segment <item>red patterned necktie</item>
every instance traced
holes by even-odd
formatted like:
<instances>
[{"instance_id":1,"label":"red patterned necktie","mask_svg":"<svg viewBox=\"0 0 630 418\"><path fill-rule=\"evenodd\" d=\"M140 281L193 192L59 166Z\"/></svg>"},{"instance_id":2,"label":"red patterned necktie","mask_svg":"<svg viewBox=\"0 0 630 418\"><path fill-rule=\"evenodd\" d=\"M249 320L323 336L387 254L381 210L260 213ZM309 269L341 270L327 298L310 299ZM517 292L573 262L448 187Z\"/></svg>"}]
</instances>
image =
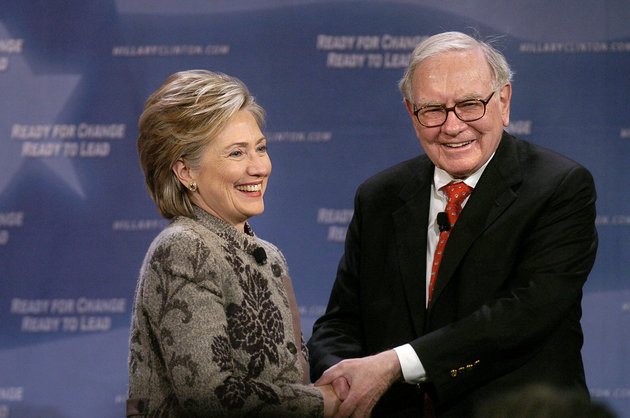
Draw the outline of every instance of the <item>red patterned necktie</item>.
<instances>
[{"instance_id":1,"label":"red patterned necktie","mask_svg":"<svg viewBox=\"0 0 630 418\"><path fill-rule=\"evenodd\" d=\"M439 240L436 249L432 266L429 287L429 293L427 306L430 306L433 291L437 274L442 257L446 242L453 227L462 209L461 203L468 197L472 188L463 182L451 183L443 187L448 199L445 211L447 215L450 227L443 230L441 229Z\"/></svg>"}]
</instances>

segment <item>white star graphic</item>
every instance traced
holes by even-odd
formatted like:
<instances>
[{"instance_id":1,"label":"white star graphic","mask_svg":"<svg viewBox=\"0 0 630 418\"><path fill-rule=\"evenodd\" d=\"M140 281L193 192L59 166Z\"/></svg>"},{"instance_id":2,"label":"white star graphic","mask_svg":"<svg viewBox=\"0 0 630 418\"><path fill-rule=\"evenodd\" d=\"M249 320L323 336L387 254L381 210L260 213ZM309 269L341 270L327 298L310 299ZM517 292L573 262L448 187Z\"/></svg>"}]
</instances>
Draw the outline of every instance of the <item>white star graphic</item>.
<instances>
[{"instance_id":1,"label":"white star graphic","mask_svg":"<svg viewBox=\"0 0 630 418\"><path fill-rule=\"evenodd\" d=\"M24 43L22 54L10 54L5 56L9 59L7 69L0 73L0 85L1 97L3 102L0 113L0 194L5 190L21 167L26 157L22 157L23 140L11 138L13 125L54 125L59 123L58 116L66 104L82 75L72 74L59 74L35 73L27 62L25 56L28 52L28 44ZM39 159L81 198L85 198L84 191L70 159L63 157L52 157ZM9 35L4 25L0 24L0 38L13 39L17 37ZM40 66L45 67L45 61L42 60Z\"/></svg>"}]
</instances>

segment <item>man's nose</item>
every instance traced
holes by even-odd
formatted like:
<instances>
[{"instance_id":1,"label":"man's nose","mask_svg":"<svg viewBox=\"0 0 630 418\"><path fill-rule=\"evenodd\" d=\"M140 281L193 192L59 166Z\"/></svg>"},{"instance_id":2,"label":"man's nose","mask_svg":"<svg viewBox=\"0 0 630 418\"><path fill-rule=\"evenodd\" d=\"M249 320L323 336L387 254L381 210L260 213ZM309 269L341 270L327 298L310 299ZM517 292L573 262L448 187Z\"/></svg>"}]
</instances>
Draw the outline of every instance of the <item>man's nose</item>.
<instances>
[{"instance_id":1,"label":"man's nose","mask_svg":"<svg viewBox=\"0 0 630 418\"><path fill-rule=\"evenodd\" d=\"M464 129L467 125L465 122L458 118L456 114L454 109L449 109L447 112L446 119L443 125L442 124L442 129L444 132L452 135L457 133Z\"/></svg>"}]
</instances>

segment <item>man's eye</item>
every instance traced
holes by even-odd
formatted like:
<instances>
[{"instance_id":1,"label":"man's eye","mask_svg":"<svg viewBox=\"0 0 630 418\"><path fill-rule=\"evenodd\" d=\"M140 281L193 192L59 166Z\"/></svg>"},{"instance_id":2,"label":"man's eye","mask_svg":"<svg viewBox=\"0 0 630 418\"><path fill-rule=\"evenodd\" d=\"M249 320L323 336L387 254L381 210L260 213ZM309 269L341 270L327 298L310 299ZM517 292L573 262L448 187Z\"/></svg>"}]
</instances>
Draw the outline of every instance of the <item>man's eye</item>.
<instances>
[{"instance_id":1,"label":"man's eye","mask_svg":"<svg viewBox=\"0 0 630 418\"><path fill-rule=\"evenodd\" d=\"M439 114L443 112L441 107L436 107L432 108L426 108L422 110L422 114L430 116L430 115L434 115Z\"/></svg>"},{"instance_id":2,"label":"man's eye","mask_svg":"<svg viewBox=\"0 0 630 418\"><path fill-rule=\"evenodd\" d=\"M481 104L477 101L468 101L460 103L459 102L458 107L461 109L472 109L477 107Z\"/></svg>"}]
</instances>

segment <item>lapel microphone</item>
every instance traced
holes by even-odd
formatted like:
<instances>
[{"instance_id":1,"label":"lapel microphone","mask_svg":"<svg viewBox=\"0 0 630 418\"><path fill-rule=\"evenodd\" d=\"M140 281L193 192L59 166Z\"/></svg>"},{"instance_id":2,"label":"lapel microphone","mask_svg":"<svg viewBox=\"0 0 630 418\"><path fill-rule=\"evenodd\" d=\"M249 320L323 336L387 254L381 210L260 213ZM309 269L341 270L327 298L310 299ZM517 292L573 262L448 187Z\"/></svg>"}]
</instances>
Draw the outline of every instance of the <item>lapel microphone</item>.
<instances>
[{"instance_id":1,"label":"lapel microphone","mask_svg":"<svg viewBox=\"0 0 630 418\"><path fill-rule=\"evenodd\" d=\"M256 261L259 265L265 265L267 262L267 256L265 251L263 247L256 247L253 251L253 255Z\"/></svg>"},{"instance_id":2,"label":"lapel microphone","mask_svg":"<svg viewBox=\"0 0 630 418\"><path fill-rule=\"evenodd\" d=\"M439 212L437 215L437 223L439 227L439 231L442 232L449 231L451 228L448 216L445 212Z\"/></svg>"}]
</instances>

